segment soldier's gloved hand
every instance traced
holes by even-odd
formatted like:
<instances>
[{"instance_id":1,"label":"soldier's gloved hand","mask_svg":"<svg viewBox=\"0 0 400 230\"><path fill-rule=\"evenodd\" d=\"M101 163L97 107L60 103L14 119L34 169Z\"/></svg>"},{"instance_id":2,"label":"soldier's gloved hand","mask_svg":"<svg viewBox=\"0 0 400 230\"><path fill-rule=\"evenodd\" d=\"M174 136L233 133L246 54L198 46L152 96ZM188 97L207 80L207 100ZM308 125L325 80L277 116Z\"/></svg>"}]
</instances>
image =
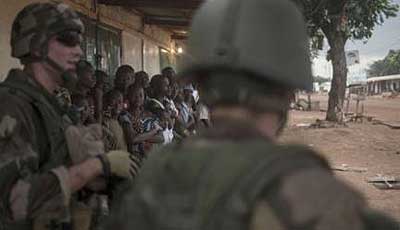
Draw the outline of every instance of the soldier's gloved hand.
<instances>
[{"instance_id":1,"label":"soldier's gloved hand","mask_svg":"<svg viewBox=\"0 0 400 230\"><path fill-rule=\"evenodd\" d=\"M97 157L102 161L103 167L104 175L108 178L113 175L117 176L131 180L136 176L139 170L140 166L140 160L135 156L125 151L115 150L116 151L111 151L106 154L100 155Z\"/></svg>"}]
</instances>

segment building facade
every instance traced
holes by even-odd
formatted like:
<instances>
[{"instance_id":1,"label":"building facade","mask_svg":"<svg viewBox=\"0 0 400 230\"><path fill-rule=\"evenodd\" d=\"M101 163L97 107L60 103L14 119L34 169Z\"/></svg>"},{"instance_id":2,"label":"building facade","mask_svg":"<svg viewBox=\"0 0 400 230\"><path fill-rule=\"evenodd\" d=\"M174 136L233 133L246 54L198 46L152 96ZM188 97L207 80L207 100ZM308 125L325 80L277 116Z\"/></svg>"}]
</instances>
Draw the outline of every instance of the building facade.
<instances>
[{"instance_id":1,"label":"building facade","mask_svg":"<svg viewBox=\"0 0 400 230\"><path fill-rule=\"evenodd\" d=\"M155 25L148 25L144 23L144 16L138 11L134 9L117 6L112 6L97 4L97 0L63 0L62 2L66 3L78 12L81 16L86 28L84 39L82 46L84 53L84 58L93 64L97 69L106 71L112 78L115 73L117 67L122 64L129 64L137 71L144 70L151 76L159 73L162 68L168 66L176 67L180 58L176 50L180 41L173 40L170 31ZM20 66L18 60L11 57L10 39L12 23L17 13L25 6L30 3L39 1L27 0L1 0L0 17L0 81L4 80L9 70ZM40 2L47 2L44 0Z\"/></svg>"},{"instance_id":2,"label":"building facade","mask_svg":"<svg viewBox=\"0 0 400 230\"><path fill-rule=\"evenodd\" d=\"M376 77L368 78L367 81L367 85L368 95L373 95L380 94L388 92L400 92L400 74L398 75L393 75Z\"/></svg>"}]
</instances>

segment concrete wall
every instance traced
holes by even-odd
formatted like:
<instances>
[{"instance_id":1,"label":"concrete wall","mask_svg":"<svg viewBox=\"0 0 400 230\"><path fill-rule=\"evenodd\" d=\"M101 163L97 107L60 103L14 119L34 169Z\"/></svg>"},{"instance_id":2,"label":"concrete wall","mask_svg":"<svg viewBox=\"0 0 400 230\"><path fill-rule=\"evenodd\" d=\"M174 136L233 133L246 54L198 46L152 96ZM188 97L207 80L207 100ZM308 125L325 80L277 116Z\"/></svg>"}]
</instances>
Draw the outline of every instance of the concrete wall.
<instances>
[{"instance_id":1,"label":"concrete wall","mask_svg":"<svg viewBox=\"0 0 400 230\"><path fill-rule=\"evenodd\" d=\"M155 74L159 72L159 56L157 47L162 47L170 52L171 60L176 60L173 52L175 45L170 37L170 33L156 26L143 26L142 17L139 12L119 7L99 5L95 6L91 0L65 0L63 1L79 12L93 19L99 19L100 22L113 27L121 31L121 35L122 51L121 64L131 64L137 71L142 70L148 71L150 75ZM39 2L36 0L1 0L0 17L0 80L3 80L10 68L19 67L19 61L10 57L11 52L9 42L12 23L17 13L26 5L33 2Z\"/></svg>"},{"instance_id":2,"label":"concrete wall","mask_svg":"<svg viewBox=\"0 0 400 230\"><path fill-rule=\"evenodd\" d=\"M124 31L122 33L122 48L124 52L122 54L122 64L128 64L132 66L135 70L142 70L143 68L143 39L139 36L135 36L134 34Z\"/></svg>"}]
</instances>

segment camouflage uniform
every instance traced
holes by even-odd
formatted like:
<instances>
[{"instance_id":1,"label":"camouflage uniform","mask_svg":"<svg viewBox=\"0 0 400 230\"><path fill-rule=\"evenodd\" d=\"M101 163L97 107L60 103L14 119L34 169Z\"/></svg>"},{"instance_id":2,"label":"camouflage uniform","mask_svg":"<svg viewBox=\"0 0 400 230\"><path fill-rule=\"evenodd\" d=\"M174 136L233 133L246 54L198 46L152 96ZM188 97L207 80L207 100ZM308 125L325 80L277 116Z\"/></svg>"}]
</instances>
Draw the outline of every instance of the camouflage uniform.
<instances>
[{"instance_id":1,"label":"camouflage uniform","mask_svg":"<svg viewBox=\"0 0 400 230\"><path fill-rule=\"evenodd\" d=\"M4 230L57 229L74 229L73 219L76 214L71 212L76 200L76 195L71 194L68 170L72 163L64 132L71 122L67 114L67 106L62 98L63 93L56 95L51 95L26 72L19 69L13 69L9 73L5 81L0 84L0 142L1 149L0 156L0 229ZM11 40L12 56L21 60L22 64L45 61L57 70L64 70L47 56L47 45L49 38L63 31L74 31L80 34L83 32L83 25L76 13L63 4L42 3L35 3L27 6L18 14L13 24ZM73 75L66 74L64 79L66 82L73 79ZM41 53L37 55L31 54L32 49ZM80 225L89 225L80 221ZM85 221L90 224L90 220Z\"/></svg>"},{"instance_id":2,"label":"camouflage uniform","mask_svg":"<svg viewBox=\"0 0 400 230\"><path fill-rule=\"evenodd\" d=\"M69 120L64 111L55 98L49 95L44 89L39 86L25 73L20 70L14 69L9 74L5 82L0 85L0 102L2 106L0 110L1 123L0 140L2 148L0 155L1 159L0 172L0 223L1 229L31 229L32 219L52 211L56 218L60 218L68 222L67 210L71 196L68 183L68 174L66 169L71 163L64 135L64 129L68 124Z\"/></svg>"}]
</instances>

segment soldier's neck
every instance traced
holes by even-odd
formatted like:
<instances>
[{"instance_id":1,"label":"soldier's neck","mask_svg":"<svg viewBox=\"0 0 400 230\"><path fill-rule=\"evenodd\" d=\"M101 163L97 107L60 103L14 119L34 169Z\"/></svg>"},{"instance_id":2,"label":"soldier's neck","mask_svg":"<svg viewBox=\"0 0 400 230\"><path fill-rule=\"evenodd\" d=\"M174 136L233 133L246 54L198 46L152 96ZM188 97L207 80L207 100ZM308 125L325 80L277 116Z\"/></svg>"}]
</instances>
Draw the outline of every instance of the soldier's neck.
<instances>
[{"instance_id":1,"label":"soldier's neck","mask_svg":"<svg viewBox=\"0 0 400 230\"><path fill-rule=\"evenodd\" d=\"M241 136L246 137L252 136L254 137L258 136L273 141L277 139L277 132L279 128L279 119L277 114L271 113L262 113L260 114L252 112L244 108L238 107L223 107L221 108L217 108L213 110L212 115L213 123L215 124L214 129L217 130L226 130L227 135Z\"/></svg>"},{"instance_id":2,"label":"soldier's neck","mask_svg":"<svg viewBox=\"0 0 400 230\"><path fill-rule=\"evenodd\" d=\"M44 65L46 64L41 63L37 62L39 63L32 63L26 66L24 70L26 72L39 84L50 94L54 94L55 90L59 88L61 84L61 76L55 71L51 69L51 67Z\"/></svg>"}]
</instances>

